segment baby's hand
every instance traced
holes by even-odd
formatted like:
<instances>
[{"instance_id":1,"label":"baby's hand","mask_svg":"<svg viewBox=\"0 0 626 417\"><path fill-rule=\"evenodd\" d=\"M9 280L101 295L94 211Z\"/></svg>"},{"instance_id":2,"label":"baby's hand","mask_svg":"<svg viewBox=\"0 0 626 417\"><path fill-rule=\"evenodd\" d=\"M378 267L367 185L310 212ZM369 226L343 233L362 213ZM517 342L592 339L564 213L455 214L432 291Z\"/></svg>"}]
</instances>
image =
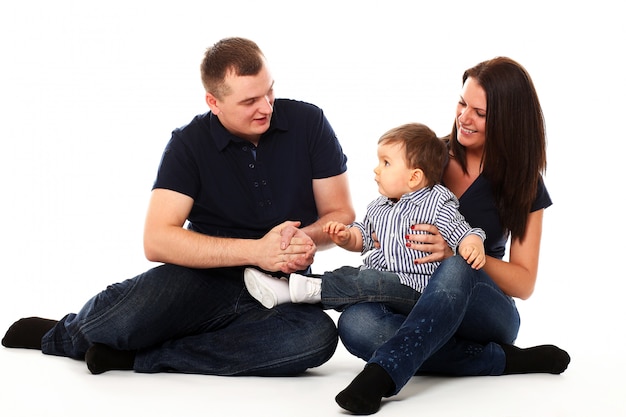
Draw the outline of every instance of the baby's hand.
<instances>
[{"instance_id":1,"label":"baby's hand","mask_svg":"<svg viewBox=\"0 0 626 417\"><path fill-rule=\"evenodd\" d=\"M486 259L484 250L484 246L482 244L478 244L468 243L470 244L463 245L459 247L459 253L467 262L474 269L480 269L486 264Z\"/></svg>"},{"instance_id":2,"label":"baby's hand","mask_svg":"<svg viewBox=\"0 0 626 417\"><path fill-rule=\"evenodd\" d=\"M345 245L349 241L350 237L350 233L348 230L348 226L342 223L334 221L330 221L323 226L323 231L328 234L331 239L335 244L340 245Z\"/></svg>"}]
</instances>

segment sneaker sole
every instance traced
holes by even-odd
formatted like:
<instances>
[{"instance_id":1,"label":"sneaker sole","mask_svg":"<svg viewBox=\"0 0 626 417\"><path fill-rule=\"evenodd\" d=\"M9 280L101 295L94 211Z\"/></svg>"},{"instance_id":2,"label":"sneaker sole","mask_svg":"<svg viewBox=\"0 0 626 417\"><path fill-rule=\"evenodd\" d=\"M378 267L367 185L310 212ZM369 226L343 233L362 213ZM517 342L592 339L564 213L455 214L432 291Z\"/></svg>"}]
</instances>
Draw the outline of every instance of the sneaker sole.
<instances>
[{"instance_id":1,"label":"sneaker sole","mask_svg":"<svg viewBox=\"0 0 626 417\"><path fill-rule=\"evenodd\" d=\"M254 271L250 271L246 270L244 273L244 281L248 291L252 297L258 301L265 307L269 309L274 307L277 303L277 299L273 291L260 280L256 278Z\"/></svg>"}]
</instances>

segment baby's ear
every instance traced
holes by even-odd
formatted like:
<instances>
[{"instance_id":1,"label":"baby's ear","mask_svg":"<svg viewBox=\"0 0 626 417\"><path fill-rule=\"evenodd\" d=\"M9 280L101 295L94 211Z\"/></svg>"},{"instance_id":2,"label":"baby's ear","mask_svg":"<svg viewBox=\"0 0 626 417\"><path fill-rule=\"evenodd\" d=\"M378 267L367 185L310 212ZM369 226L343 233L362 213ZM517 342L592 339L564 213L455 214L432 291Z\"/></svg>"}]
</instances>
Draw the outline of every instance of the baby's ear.
<instances>
[{"instance_id":1,"label":"baby's ear","mask_svg":"<svg viewBox=\"0 0 626 417\"><path fill-rule=\"evenodd\" d=\"M419 186L425 178L424 173L421 169L417 168L410 171L409 186L412 188Z\"/></svg>"}]
</instances>

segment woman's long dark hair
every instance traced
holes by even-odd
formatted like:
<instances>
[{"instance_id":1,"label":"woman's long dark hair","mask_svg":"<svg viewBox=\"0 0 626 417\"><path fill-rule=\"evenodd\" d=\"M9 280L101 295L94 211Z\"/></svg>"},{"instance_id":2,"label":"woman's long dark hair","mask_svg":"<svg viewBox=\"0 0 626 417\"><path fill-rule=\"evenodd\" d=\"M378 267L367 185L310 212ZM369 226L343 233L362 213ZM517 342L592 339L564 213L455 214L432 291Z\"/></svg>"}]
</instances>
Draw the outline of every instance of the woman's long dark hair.
<instances>
[{"instance_id":1,"label":"woman's long dark hair","mask_svg":"<svg viewBox=\"0 0 626 417\"><path fill-rule=\"evenodd\" d=\"M524 239L527 220L533 202L536 197L537 187L546 168L546 146L544 117L534 85L526 70L518 63L507 57L499 57L480 63L463 74L463 84L471 76L485 91L487 103L485 137L485 144L483 156L483 175L491 182L498 210L503 227L510 232L513 238ZM465 173L467 173L465 149L457 140L457 129L455 122L450 138L450 146L453 154Z\"/></svg>"}]
</instances>

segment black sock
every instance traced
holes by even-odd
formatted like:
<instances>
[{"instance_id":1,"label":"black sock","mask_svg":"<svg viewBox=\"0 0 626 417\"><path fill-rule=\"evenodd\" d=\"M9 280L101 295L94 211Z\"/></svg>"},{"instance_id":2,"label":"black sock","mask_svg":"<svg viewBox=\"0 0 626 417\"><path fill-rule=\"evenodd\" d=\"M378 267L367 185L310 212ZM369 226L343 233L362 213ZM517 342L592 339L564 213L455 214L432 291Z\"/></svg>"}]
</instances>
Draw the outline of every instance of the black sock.
<instances>
[{"instance_id":1,"label":"black sock","mask_svg":"<svg viewBox=\"0 0 626 417\"><path fill-rule=\"evenodd\" d=\"M532 347L524 349L511 345L501 345L506 355L506 364L503 374L546 373L559 374L565 371L570 361L570 357L567 352L553 345L544 345Z\"/></svg>"},{"instance_id":2,"label":"black sock","mask_svg":"<svg viewBox=\"0 0 626 417\"><path fill-rule=\"evenodd\" d=\"M368 415L377 412L380 408L382 398L391 394L395 388L395 384L387 372L378 364L373 363L365 366L364 370L351 382L349 386L338 394L335 399L339 406L355 414L362 415Z\"/></svg>"},{"instance_id":3,"label":"black sock","mask_svg":"<svg viewBox=\"0 0 626 417\"><path fill-rule=\"evenodd\" d=\"M41 350L41 340L44 335L58 323L58 321L36 317L29 317L27 318L23 318L14 323L7 331L2 341L2 345L9 348L19 348L36 349Z\"/></svg>"},{"instance_id":4,"label":"black sock","mask_svg":"<svg viewBox=\"0 0 626 417\"><path fill-rule=\"evenodd\" d=\"M89 370L93 374L100 374L107 371L114 370L132 370L134 366L135 355L135 351L125 351L117 350L102 344L96 343L89 348L85 355L85 361Z\"/></svg>"}]
</instances>

